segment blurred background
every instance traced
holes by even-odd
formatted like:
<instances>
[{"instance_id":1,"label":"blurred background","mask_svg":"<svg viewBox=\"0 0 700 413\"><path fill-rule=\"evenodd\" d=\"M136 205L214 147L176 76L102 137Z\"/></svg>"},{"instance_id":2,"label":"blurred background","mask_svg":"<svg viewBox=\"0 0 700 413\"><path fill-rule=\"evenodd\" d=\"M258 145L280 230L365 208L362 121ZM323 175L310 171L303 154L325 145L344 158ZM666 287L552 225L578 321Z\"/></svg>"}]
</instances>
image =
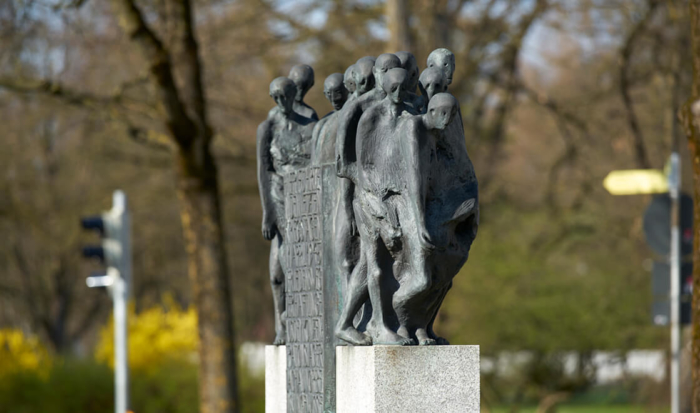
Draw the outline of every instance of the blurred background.
<instances>
[{"instance_id":1,"label":"blurred background","mask_svg":"<svg viewBox=\"0 0 700 413\"><path fill-rule=\"evenodd\" d=\"M299 62L314 66L316 83L305 99L321 116L333 109L323 96L323 80L333 72L342 72L360 57L401 50L413 51L422 70L430 50L445 46L456 54L456 73L449 91L460 99L468 149L480 182L481 222L478 238L440 313L435 330L455 344L480 344L482 355L482 409L486 412L665 412L669 403L668 328L652 325L651 266L655 256L644 240L642 217L651 196L611 196L601 183L613 169L664 168L674 136L680 136L684 184L690 189L691 174L685 141L675 116L689 94L692 73L686 0L192 0L207 118L213 132L211 152L218 171L218 189L234 319L240 404L243 412L264 412L264 345L274 338L272 302L267 269L269 245L260 235L261 212L255 169L255 132L274 103L268 95L269 82ZM80 246L96 239L81 231L78 218L109 209L113 189L123 189L129 197L133 229L133 283L129 325L132 410L138 413L198 411L197 317L180 212L173 144L164 125L158 86L151 81L145 56L123 29L113 3L90 0L0 0L0 412L107 412L113 409L111 300L104 291L86 288L85 277L99 265L81 258ZM187 84L176 1L138 0L138 8L169 54L177 85ZM689 412L689 331L684 332L682 407Z\"/></svg>"}]
</instances>

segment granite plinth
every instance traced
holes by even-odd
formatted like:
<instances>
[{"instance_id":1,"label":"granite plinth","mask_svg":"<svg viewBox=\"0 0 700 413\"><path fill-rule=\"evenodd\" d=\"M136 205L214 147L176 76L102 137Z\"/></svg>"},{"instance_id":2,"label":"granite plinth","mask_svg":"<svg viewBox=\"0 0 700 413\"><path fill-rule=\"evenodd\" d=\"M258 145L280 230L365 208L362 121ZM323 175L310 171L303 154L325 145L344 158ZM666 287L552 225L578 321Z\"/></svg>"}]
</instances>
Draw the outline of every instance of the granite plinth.
<instances>
[{"instance_id":1,"label":"granite plinth","mask_svg":"<svg viewBox=\"0 0 700 413\"><path fill-rule=\"evenodd\" d=\"M265 413L286 413L287 409L287 394L286 371L287 367L286 354L286 346L277 346L269 345L265 347Z\"/></svg>"},{"instance_id":2,"label":"granite plinth","mask_svg":"<svg viewBox=\"0 0 700 413\"><path fill-rule=\"evenodd\" d=\"M352 347L336 347L336 413L397 413L413 411L446 413L455 412L479 413L480 406L479 346L382 346Z\"/></svg>"}]
</instances>

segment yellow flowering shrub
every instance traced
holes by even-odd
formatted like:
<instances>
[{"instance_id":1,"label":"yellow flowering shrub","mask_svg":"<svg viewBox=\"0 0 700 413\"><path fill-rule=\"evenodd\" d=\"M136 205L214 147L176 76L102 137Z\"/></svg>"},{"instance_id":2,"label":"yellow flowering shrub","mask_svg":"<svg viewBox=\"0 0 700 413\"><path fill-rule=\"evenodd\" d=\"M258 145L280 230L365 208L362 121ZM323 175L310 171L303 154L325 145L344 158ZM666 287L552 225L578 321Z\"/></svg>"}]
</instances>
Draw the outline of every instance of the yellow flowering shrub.
<instances>
[{"instance_id":1,"label":"yellow flowering shrub","mask_svg":"<svg viewBox=\"0 0 700 413\"><path fill-rule=\"evenodd\" d=\"M196 310L192 307L184 311L171 297L167 296L163 298L164 304L135 314L134 307L130 305L128 313L128 354L130 368L136 370L147 370L157 367L165 361L174 359L195 361L198 342L197 321ZM114 352L113 317L106 326L101 329L99 342L95 352L95 358L99 361L114 366Z\"/></svg>"},{"instance_id":2,"label":"yellow flowering shrub","mask_svg":"<svg viewBox=\"0 0 700 413\"><path fill-rule=\"evenodd\" d=\"M45 378L51 367L51 359L49 353L36 336L27 336L21 331L17 329L0 329L0 376L4 376L10 374L25 371L34 372Z\"/></svg>"}]
</instances>

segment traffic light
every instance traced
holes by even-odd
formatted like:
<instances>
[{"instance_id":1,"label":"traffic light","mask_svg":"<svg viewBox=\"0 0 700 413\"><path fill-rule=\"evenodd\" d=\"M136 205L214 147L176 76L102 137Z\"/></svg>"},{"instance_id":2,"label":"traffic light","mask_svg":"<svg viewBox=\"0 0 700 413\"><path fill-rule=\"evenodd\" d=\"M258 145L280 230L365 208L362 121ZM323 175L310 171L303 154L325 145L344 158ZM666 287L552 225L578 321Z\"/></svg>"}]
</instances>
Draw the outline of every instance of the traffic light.
<instances>
[{"instance_id":1,"label":"traffic light","mask_svg":"<svg viewBox=\"0 0 700 413\"><path fill-rule=\"evenodd\" d=\"M91 274L86 281L88 287L107 287L112 293L112 288L118 281L123 280L128 286L131 271L130 236L130 225L125 194L121 191L115 191L113 195L113 205L111 209L97 216L86 217L81 220L81 224L84 229L97 231L101 237L101 245L89 245L84 247L82 253L85 258L98 258L106 267L104 272Z\"/></svg>"},{"instance_id":2,"label":"traffic light","mask_svg":"<svg viewBox=\"0 0 700 413\"><path fill-rule=\"evenodd\" d=\"M652 309L652 320L655 325L665 326L669 324L670 320L670 304L669 300L670 288L670 267L668 263L654 261L652 269L652 294L653 298ZM681 265L680 278L680 321L681 325L691 325L691 319L692 281L693 262L686 262Z\"/></svg>"},{"instance_id":3,"label":"traffic light","mask_svg":"<svg viewBox=\"0 0 700 413\"><path fill-rule=\"evenodd\" d=\"M113 301L115 365L115 413L127 413L129 404L128 395L128 381L127 314L126 305L131 277L131 261L130 220L125 193L119 190L114 192L112 208L98 216L82 218L81 223L84 229L98 231L101 237L101 245L91 245L83 247L83 256L100 260L106 267L104 273L92 274L86 281L88 287L107 287Z\"/></svg>"}]
</instances>

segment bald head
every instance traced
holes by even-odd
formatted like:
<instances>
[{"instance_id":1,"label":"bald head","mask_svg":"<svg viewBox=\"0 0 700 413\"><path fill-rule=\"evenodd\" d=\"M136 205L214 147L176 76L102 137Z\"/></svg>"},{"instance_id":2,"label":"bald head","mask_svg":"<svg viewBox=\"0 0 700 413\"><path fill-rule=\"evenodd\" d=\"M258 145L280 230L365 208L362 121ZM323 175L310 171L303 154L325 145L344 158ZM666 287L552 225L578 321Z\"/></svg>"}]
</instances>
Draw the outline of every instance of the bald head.
<instances>
[{"instance_id":1,"label":"bald head","mask_svg":"<svg viewBox=\"0 0 700 413\"><path fill-rule=\"evenodd\" d=\"M419 71L417 63L415 56L411 53L406 51L402 51L394 54L400 59L400 67L404 69L408 72L407 89L410 92L415 92L419 79Z\"/></svg>"},{"instance_id":2,"label":"bald head","mask_svg":"<svg viewBox=\"0 0 700 413\"><path fill-rule=\"evenodd\" d=\"M438 93L429 102L426 115L427 124L430 129L436 129L441 130L445 129L454 118L459 108L459 103L455 97L448 93Z\"/></svg>"},{"instance_id":3,"label":"bald head","mask_svg":"<svg viewBox=\"0 0 700 413\"><path fill-rule=\"evenodd\" d=\"M443 71L448 85L452 84L452 78L455 68L455 55L449 50L442 47L431 52L427 60L427 64L428 68L435 68Z\"/></svg>"},{"instance_id":4,"label":"bald head","mask_svg":"<svg viewBox=\"0 0 700 413\"><path fill-rule=\"evenodd\" d=\"M344 76L343 82L345 86L349 93L354 93L356 89L355 76L355 65L350 65L346 70Z\"/></svg>"},{"instance_id":5,"label":"bald head","mask_svg":"<svg viewBox=\"0 0 700 413\"><path fill-rule=\"evenodd\" d=\"M374 65L373 72L377 88L383 88L383 82L384 74L390 70L396 68L400 68L401 63L399 59L395 54L386 53L377 57Z\"/></svg>"},{"instance_id":6,"label":"bald head","mask_svg":"<svg viewBox=\"0 0 700 413\"><path fill-rule=\"evenodd\" d=\"M289 78L294 82L297 87L296 101L301 102L306 94L314 84L314 71L309 65L301 64L292 67L289 74Z\"/></svg>"},{"instance_id":7,"label":"bald head","mask_svg":"<svg viewBox=\"0 0 700 413\"><path fill-rule=\"evenodd\" d=\"M406 84L408 76L407 71L401 68L392 68L383 74L382 87L388 98L395 104L402 103L406 97Z\"/></svg>"},{"instance_id":8,"label":"bald head","mask_svg":"<svg viewBox=\"0 0 700 413\"><path fill-rule=\"evenodd\" d=\"M419 80L419 86L423 95L427 97L428 100L431 100L435 94L441 93L447 91L447 83L443 71L433 68L426 68L421 74Z\"/></svg>"},{"instance_id":9,"label":"bald head","mask_svg":"<svg viewBox=\"0 0 700 413\"><path fill-rule=\"evenodd\" d=\"M344 85L344 76L340 73L334 73L327 77L324 82L324 94L335 110L340 110L346 101L348 96L348 92Z\"/></svg>"},{"instance_id":10,"label":"bald head","mask_svg":"<svg viewBox=\"0 0 700 413\"><path fill-rule=\"evenodd\" d=\"M270 95L275 101L278 107L282 112L283 114L287 115L291 114L293 110L294 100L297 93L297 88L295 84L291 79L284 77L278 77L271 82L269 90L270 91Z\"/></svg>"},{"instance_id":11,"label":"bald head","mask_svg":"<svg viewBox=\"0 0 700 413\"><path fill-rule=\"evenodd\" d=\"M375 79L373 74L373 70L375 61L373 57L368 56L360 59L355 63L355 69L354 69L356 88L356 94L361 95L371 90L375 84Z\"/></svg>"}]
</instances>

